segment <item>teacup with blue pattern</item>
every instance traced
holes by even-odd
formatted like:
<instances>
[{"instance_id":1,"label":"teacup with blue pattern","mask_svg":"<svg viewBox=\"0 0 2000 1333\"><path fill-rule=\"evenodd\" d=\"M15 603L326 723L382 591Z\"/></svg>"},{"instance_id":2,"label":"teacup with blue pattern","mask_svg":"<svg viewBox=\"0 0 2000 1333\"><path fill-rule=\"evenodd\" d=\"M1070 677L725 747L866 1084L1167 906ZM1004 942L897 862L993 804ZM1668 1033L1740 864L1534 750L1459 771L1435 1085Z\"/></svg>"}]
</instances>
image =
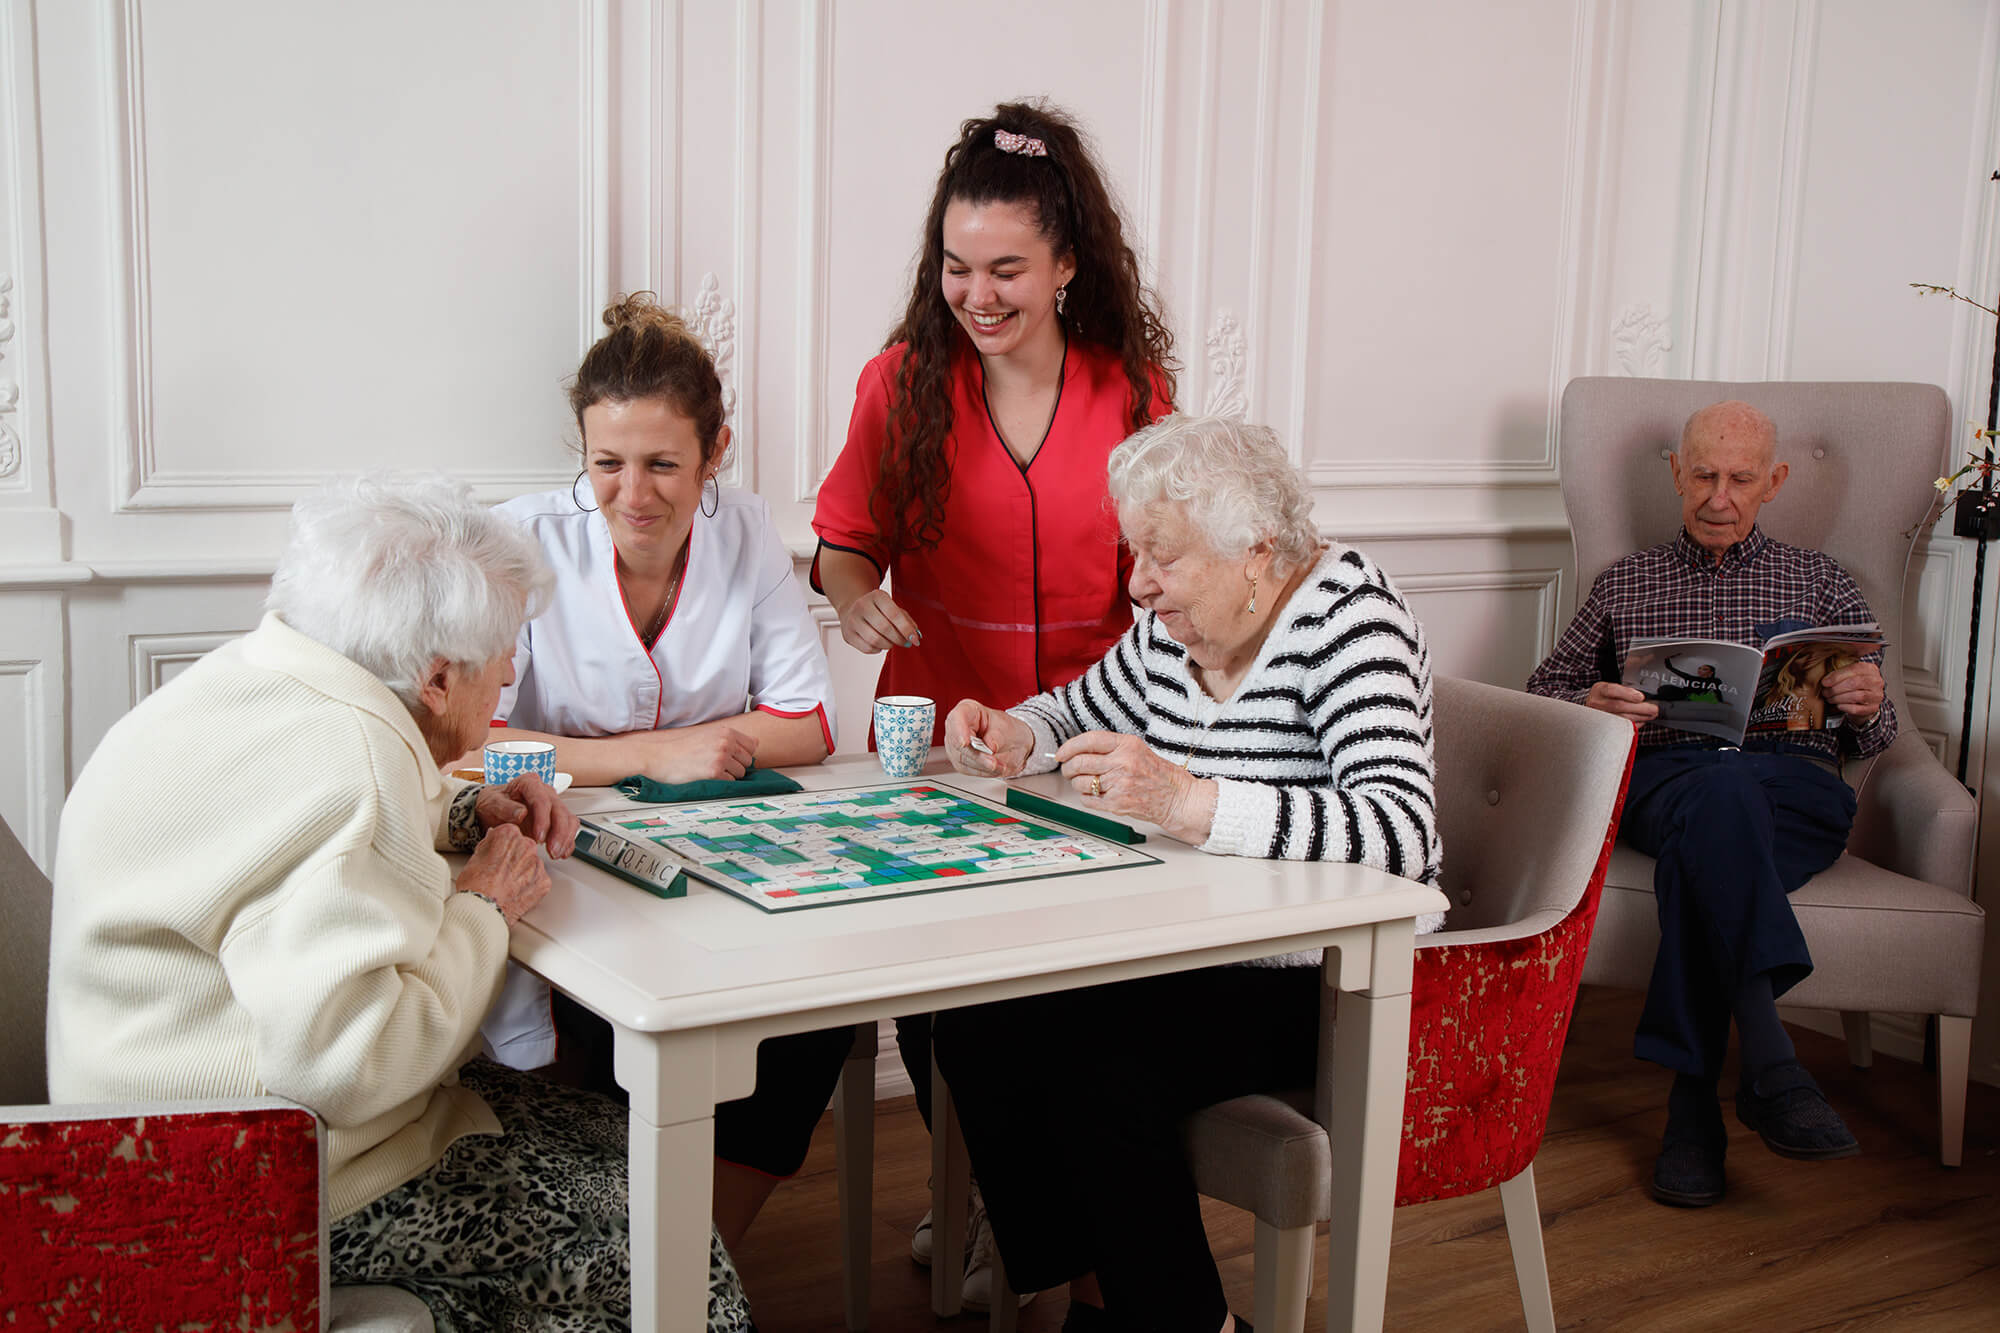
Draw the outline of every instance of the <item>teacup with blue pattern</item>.
<instances>
[{"instance_id":1,"label":"teacup with blue pattern","mask_svg":"<svg viewBox=\"0 0 2000 1333\"><path fill-rule=\"evenodd\" d=\"M510 740L489 743L483 750L484 776L488 784L503 784L525 773L535 773L546 783L553 784L556 771L555 747L552 743L543 741Z\"/></svg>"},{"instance_id":2,"label":"teacup with blue pattern","mask_svg":"<svg viewBox=\"0 0 2000 1333\"><path fill-rule=\"evenodd\" d=\"M920 775L928 761L934 726L935 703L929 698L918 696L884 696L875 700L874 723L876 747L884 773L891 778L912 778Z\"/></svg>"}]
</instances>

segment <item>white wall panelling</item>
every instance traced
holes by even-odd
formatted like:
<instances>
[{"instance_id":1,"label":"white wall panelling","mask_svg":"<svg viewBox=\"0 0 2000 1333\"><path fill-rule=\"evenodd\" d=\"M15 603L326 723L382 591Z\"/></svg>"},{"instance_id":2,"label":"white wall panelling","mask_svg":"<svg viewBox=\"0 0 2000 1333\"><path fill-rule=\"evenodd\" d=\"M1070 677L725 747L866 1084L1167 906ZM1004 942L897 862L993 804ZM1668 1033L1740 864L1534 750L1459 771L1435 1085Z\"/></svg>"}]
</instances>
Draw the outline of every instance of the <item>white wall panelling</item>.
<instances>
[{"instance_id":1,"label":"white wall panelling","mask_svg":"<svg viewBox=\"0 0 2000 1333\"><path fill-rule=\"evenodd\" d=\"M723 373L737 446L726 478L764 493L795 558L809 554L814 492L844 440L853 383L901 309L932 181L961 120L1008 98L1046 94L1081 118L1134 224L1134 246L1165 301L1183 366L1179 401L1274 425L1308 474L1323 528L1370 551L1404 584L1429 628L1439 669L1518 685L1574 603L1553 438L1561 388L1578 373L1930 380L1946 385L1961 420L1982 410L1992 327L1967 308L1912 297L1912 280L2000 292L2000 5L1984 0L1565 1L1441 8L1379 0L1022 0L1009 22L1039 37L993 60L988 12L905 0L451 0L274 6L250 0L0 0L0 664L0 726L42 718L20 768L0 762L0 809L46 851L63 785L130 702L203 647L253 624L292 497L319 475L379 464L444 468L496 497L570 481L563 382L610 295L646 287L691 310ZM1941 535L1918 552L1901 636L1914 728L1956 744L1971 603L1969 550ZM862 746L878 660L846 650L824 604L815 611L835 665L844 749ZM1983 792L1991 670L1981 667L1970 763ZM1981 651L1992 663L1999 576L1984 591ZM1981 1073L2000 1077L2000 1045L1981 1028Z\"/></svg>"},{"instance_id":2,"label":"white wall panelling","mask_svg":"<svg viewBox=\"0 0 2000 1333\"><path fill-rule=\"evenodd\" d=\"M48 563L61 559L61 520L51 501L50 460L45 412L47 390L42 292L39 113L35 69L35 8L25 2L0 6L0 562Z\"/></svg>"},{"instance_id":3,"label":"white wall panelling","mask_svg":"<svg viewBox=\"0 0 2000 1333\"><path fill-rule=\"evenodd\" d=\"M1553 647L1560 628L1557 620L1563 574L1557 569L1514 569L1392 575L1427 631L1435 672L1519 686Z\"/></svg>"},{"instance_id":4,"label":"white wall panelling","mask_svg":"<svg viewBox=\"0 0 2000 1333\"><path fill-rule=\"evenodd\" d=\"M10 739L0 743L0 815L40 865L52 865L60 803L67 786L64 761L64 683L67 663L62 628L62 602L59 592L0 590L0 735Z\"/></svg>"},{"instance_id":5,"label":"white wall panelling","mask_svg":"<svg viewBox=\"0 0 2000 1333\"><path fill-rule=\"evenodd\" d=\"M560 400L545 371L572 359L576 334L589 332L610 286L609 0L516 8L511 24L478 23L485 7L376 4L282 12L237 0L186 8L114 0L104 26L114 228L113 349L120 416L116 511L283 508L312 482L355 462L394 465L415 446L497 497L556 482ZM370 342L398 352L409 375L330 383L325 369ZM462 345L465 323L485 316L538 359ZM444 393L500 354L499 365L546 370L462 394ZM277 339L246 338L287 301L311 308L317 317ZM579 259L570 276L515 261L566 237ZM209 58L221 20L256 58L219 69ZM296 42L324 47L320 63L269 58ZM562 95L562 112L520 98L524 85ZM353 284L343 293L301 283L314 278ZM576 313L558 324L545 318L558 302ZM407 224L400 213L414 203L432 212ZM382 303L403 305L403 319L382 320ZM397 30L394 44L375 39L385 25Z\"/></svg>"},{"instance_id":6,"label":"white wall panelling","mask_svg":"<svg viewBox=\"0 0 2000 1333\"><path fill-rule=\"evenodd\" d=\"M220 632L132 635L128 637L131 670L129 705L134 706L215 648L244 633L241 628Z\"/></svg>"}]
</instances>

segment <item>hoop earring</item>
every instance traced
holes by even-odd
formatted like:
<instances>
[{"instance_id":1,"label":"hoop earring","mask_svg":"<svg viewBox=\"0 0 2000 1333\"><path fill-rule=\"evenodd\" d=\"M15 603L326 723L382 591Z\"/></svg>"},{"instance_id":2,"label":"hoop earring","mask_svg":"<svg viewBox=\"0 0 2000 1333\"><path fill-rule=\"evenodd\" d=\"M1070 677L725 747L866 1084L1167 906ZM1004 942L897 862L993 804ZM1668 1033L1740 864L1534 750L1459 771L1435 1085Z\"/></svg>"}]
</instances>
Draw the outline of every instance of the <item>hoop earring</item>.
<instances>
[{"instance_id":1,"label":"hoop earring","mask_svg":"<svg viewBox=\"0 0 2000 1333\"><path fill-rule=\"evenodd\" d=\"M581 512L598 512L598 506L592 506L586 507L582 505L576 494L576 485L583 480L587 469L581 469L572 484L572 501Z\"/></svg>"},{"instance_id":2,"label":"hoop earring","mask_svg":"<svg viewBox=\"0 0 2000 1333\"><path fill-rule=\"evenodd\" d=\"M1063 315L1066 302L1066 285L1057 288L1054 298L1055 311L1059 318Z\"/></svg>"},{"instance_id":3,"label":"hoop earring","mask_svg":"<svg viewBox=\"0 0 2000 1333\"><path fill-rule=\"evenodd\" d=\"M705 481L700 504L701 511L705 517L713 517L719 509L719 497L720 489L719 482L713 473ZM712 483L714 487L715 501L713 505L706 503L709 493L707 488Z\"/></svg>"}]
</instances>

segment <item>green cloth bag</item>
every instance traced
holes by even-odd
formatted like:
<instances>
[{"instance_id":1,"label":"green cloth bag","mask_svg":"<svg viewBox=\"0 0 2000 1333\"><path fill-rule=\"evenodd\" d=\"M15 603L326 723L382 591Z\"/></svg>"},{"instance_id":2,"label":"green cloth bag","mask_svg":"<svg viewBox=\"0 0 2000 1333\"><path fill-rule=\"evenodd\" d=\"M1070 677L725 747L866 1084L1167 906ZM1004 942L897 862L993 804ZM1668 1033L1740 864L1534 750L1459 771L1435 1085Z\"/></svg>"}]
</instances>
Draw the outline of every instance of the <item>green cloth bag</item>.
<instances>
[{"instance_id":1,"label":"green cloth bag","mask_svg":"<svg viewBox=\"0 0 2000 1333\"><path fill-rule=\"evenodd\" d=\"M741 799L791 793L802 790L801 784L777 771L770 769L754 769L740 780L719 779L667 785L639 775L631 775L614 784L625 795L639 801L649 803L677 803L695 801Z\"/></svg>"}]
</instances>

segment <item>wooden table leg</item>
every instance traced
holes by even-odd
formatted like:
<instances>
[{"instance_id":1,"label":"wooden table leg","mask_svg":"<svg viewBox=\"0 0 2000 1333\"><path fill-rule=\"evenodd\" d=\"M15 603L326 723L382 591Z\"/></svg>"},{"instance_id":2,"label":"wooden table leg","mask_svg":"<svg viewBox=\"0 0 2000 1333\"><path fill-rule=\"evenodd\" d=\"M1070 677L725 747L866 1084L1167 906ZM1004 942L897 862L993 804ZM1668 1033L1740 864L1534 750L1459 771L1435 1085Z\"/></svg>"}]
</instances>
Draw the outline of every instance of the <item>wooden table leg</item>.
<instances>
[{"instance_id":1,"label":"wooden table leg","mask_svg":"<svg viewBox=\"0 0 2000 1333\"><path fill-rule=\"evenodd\" d=\"M932 1206L933 1210L932 1301L934 1314L940 1318L957 1316L962 1310L967 1208L970 1183L969 1161L957 1125L950 1092L932 1056Z\"/></svg>"},{"instance_id":2,"label":"wooden table leg","mask_svg":"<svg viewBox=\"0 0 2000 1333\"><path fill-rule=\"evenodd\" d=\"M1377 1333L1383 1327L1389 1254L1400 1149L1411 1015L1412 924L1408 920L1376 928L1369 988L1339 995L1333 1047L1335 1093L1329 1123L1333 1181L1327 1321L1329 1332Z\"/></svg>"},{"instance_id":3,"label":"wooden table leg","mask_svg":"<svg viewBox=\"0 0 2000 1333\"><path fill-rule=\"evenodd\" d=\"M614 1065L618 1081L629 1092L628 1200L632 1293L632 1327L671 1333L701 1333L706 1327L714 1140L714 1082L713 1037L711 1033L639 1033L617 1028Z\"/></svg>"}]
</instances>

